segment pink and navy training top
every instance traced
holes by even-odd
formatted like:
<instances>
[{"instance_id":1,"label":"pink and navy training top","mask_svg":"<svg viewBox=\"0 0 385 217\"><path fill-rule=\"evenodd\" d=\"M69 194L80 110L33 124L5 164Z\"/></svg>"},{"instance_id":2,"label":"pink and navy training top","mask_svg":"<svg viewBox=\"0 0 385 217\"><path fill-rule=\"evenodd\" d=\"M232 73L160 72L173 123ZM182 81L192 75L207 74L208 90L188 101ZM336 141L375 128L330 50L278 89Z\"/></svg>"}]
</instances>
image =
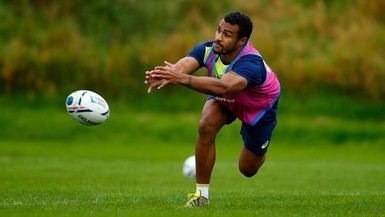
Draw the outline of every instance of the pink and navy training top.
<instances>
[{"instance_id":1,"label":"pink and navy training top","mask_svg":"<svg viewBox=\"0 0 385 217\"><path fill-rule=\"evenodd\" d=\"M213 53L213 41L210 41L199 44L192 49L188 55L196 59L199 63L201 67L206 67L208 70L208 75L219 79L226 73L230 71L243 77L247 80L248 84L244 90L240 92L222 97L216 96L210 96L234 113L241 121L249 125L255 125L267 111L271 109L274 104L278 99L280 94L280 85L276 75L265 62L259 52L254 48L250 42L246 44L237 56L231 63L227 65L222 62L218 54Z\"/></svg>"}]
</instances>

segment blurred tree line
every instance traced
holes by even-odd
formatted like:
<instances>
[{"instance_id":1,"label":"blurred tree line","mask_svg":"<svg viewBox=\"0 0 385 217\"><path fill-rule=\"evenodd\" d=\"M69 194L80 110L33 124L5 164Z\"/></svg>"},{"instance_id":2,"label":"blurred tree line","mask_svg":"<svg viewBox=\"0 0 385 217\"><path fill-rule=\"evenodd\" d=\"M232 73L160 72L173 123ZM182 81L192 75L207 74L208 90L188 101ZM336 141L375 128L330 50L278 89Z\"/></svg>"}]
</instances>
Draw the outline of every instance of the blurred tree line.
<instances>
[{"instance_id":1,"label":"blurred tree line","mask_svg":"<svg viewBox=\"0 0 385 217\"><path fill-rule=\"evenodd\" d=\"M97 0L92 1L72 0L0 0L0 95L25 94L31 97L42 95L55 96L61 93L68 93L78 89L92 89L102 94L127 97L141 97L147 92L143 82L144 71L150 69L166 60L174 62L188 52L198 42L213 39L218 21L229 11L238 10L244 11L252 17L255 26L252 41L279 76L284 90L288 92L331 90L362 96L377 100L385 96L385 27L385 1L347 0L334 1L326 0L262 0L258 1L238 0L205 1L201 0Z\"/></svg>"}]
</instances>

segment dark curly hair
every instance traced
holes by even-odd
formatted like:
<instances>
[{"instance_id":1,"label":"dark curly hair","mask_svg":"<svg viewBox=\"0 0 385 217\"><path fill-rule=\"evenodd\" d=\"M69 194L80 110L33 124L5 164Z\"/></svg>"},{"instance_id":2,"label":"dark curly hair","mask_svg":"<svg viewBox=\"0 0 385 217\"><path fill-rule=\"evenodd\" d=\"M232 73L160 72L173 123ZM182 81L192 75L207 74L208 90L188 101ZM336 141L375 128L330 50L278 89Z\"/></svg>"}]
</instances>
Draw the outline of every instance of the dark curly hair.
<instances>
[{"instance_id":1,"label":"dark curly hair","mask_svg":"<svg viewBox=\"0 0 385 217\"><path fill-rule=\"evenodd\" d=\"M249 39L252 32L253 26L253 24L248 15L245 14L241 12L231 12L224 16L224 18L225 22L229 23L232 25L237 24L239 27L238 39L245 37L248 39Z\"/></svg>"}]
</instances>

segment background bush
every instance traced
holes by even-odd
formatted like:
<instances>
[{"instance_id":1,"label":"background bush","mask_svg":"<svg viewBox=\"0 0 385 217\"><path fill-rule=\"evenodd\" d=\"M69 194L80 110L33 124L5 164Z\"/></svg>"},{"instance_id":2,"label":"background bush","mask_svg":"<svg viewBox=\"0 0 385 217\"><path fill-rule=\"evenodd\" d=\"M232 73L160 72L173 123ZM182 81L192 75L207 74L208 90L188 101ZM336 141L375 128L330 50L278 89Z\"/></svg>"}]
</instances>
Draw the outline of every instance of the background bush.
<instances>
[{"instance_id":1,"label":"background bush","mask_svg":"<svg viewBox=\"0 0 385 217\"><path fill-rule=\"evenodd\" d=\"M146 93L143 83L143 72L164 60L175 61L189 51L196 43L213 38L217 23L225 13L234 10L243 10L251 16L255 25L252 41L279 76L284 90L288 92L314 92L328 90L352 94L378 100L385 96L385 88L381 87L385 80L385 27L385 16L382 12L385 7L384 1L344 0L340 1L304 0L300 1L278 0L271 1L223 0L219 2L198 0L193 1L183 0L98 0L92 1L70 0L20 0L8 1L2 0L0 6L0 95L25 94L32 98L41 95L54 96L81 88L96 89L101 93L121 97L139 98ZM180 89L172 88L166 91L171 94Z\"/></svg>"}]
</instances>

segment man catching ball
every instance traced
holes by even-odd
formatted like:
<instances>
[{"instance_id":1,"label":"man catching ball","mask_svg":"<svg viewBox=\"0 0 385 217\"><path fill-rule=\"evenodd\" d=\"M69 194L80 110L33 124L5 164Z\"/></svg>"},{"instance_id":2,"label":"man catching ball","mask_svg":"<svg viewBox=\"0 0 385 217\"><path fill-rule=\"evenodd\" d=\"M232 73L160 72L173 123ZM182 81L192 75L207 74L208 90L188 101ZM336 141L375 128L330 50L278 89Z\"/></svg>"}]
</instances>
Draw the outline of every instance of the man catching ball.
<instances>
[{"instance_id":1,"label":"man catching ball","mask_svg":"<svg viewBox=\"0 0 385 217\"><path fill-rule=\"evenodd\" d=\"M191 195L185 206L190 207L203 207L208 206L209 196L209 186L211 175L215 161L215 143L216 135L223 126L231 123L237 118L242 121L241 133L244 145L239 157L239 171L248 178L255 175L264 162L267 150L270 143L273 131L276 125L276 119L277 107L280 94L280 85L276 75L266 63L259 52L255 49L249 40L253 28L253 24L248 16L240 12L230 12L218 23L214 41L204 42L195 46L186 57L182 58L174 64L165 61L165 65L157 66L145 73L145 83L149 85L148 90L149 94L153 89L160 89L171 84L180 84L194 90L209 95L203 107L200 121L195 153L196 159L196 192ZM208 71L208 76L193 76L192 74L202 67L206 67Z\"/></svg>"}]
</instances>

